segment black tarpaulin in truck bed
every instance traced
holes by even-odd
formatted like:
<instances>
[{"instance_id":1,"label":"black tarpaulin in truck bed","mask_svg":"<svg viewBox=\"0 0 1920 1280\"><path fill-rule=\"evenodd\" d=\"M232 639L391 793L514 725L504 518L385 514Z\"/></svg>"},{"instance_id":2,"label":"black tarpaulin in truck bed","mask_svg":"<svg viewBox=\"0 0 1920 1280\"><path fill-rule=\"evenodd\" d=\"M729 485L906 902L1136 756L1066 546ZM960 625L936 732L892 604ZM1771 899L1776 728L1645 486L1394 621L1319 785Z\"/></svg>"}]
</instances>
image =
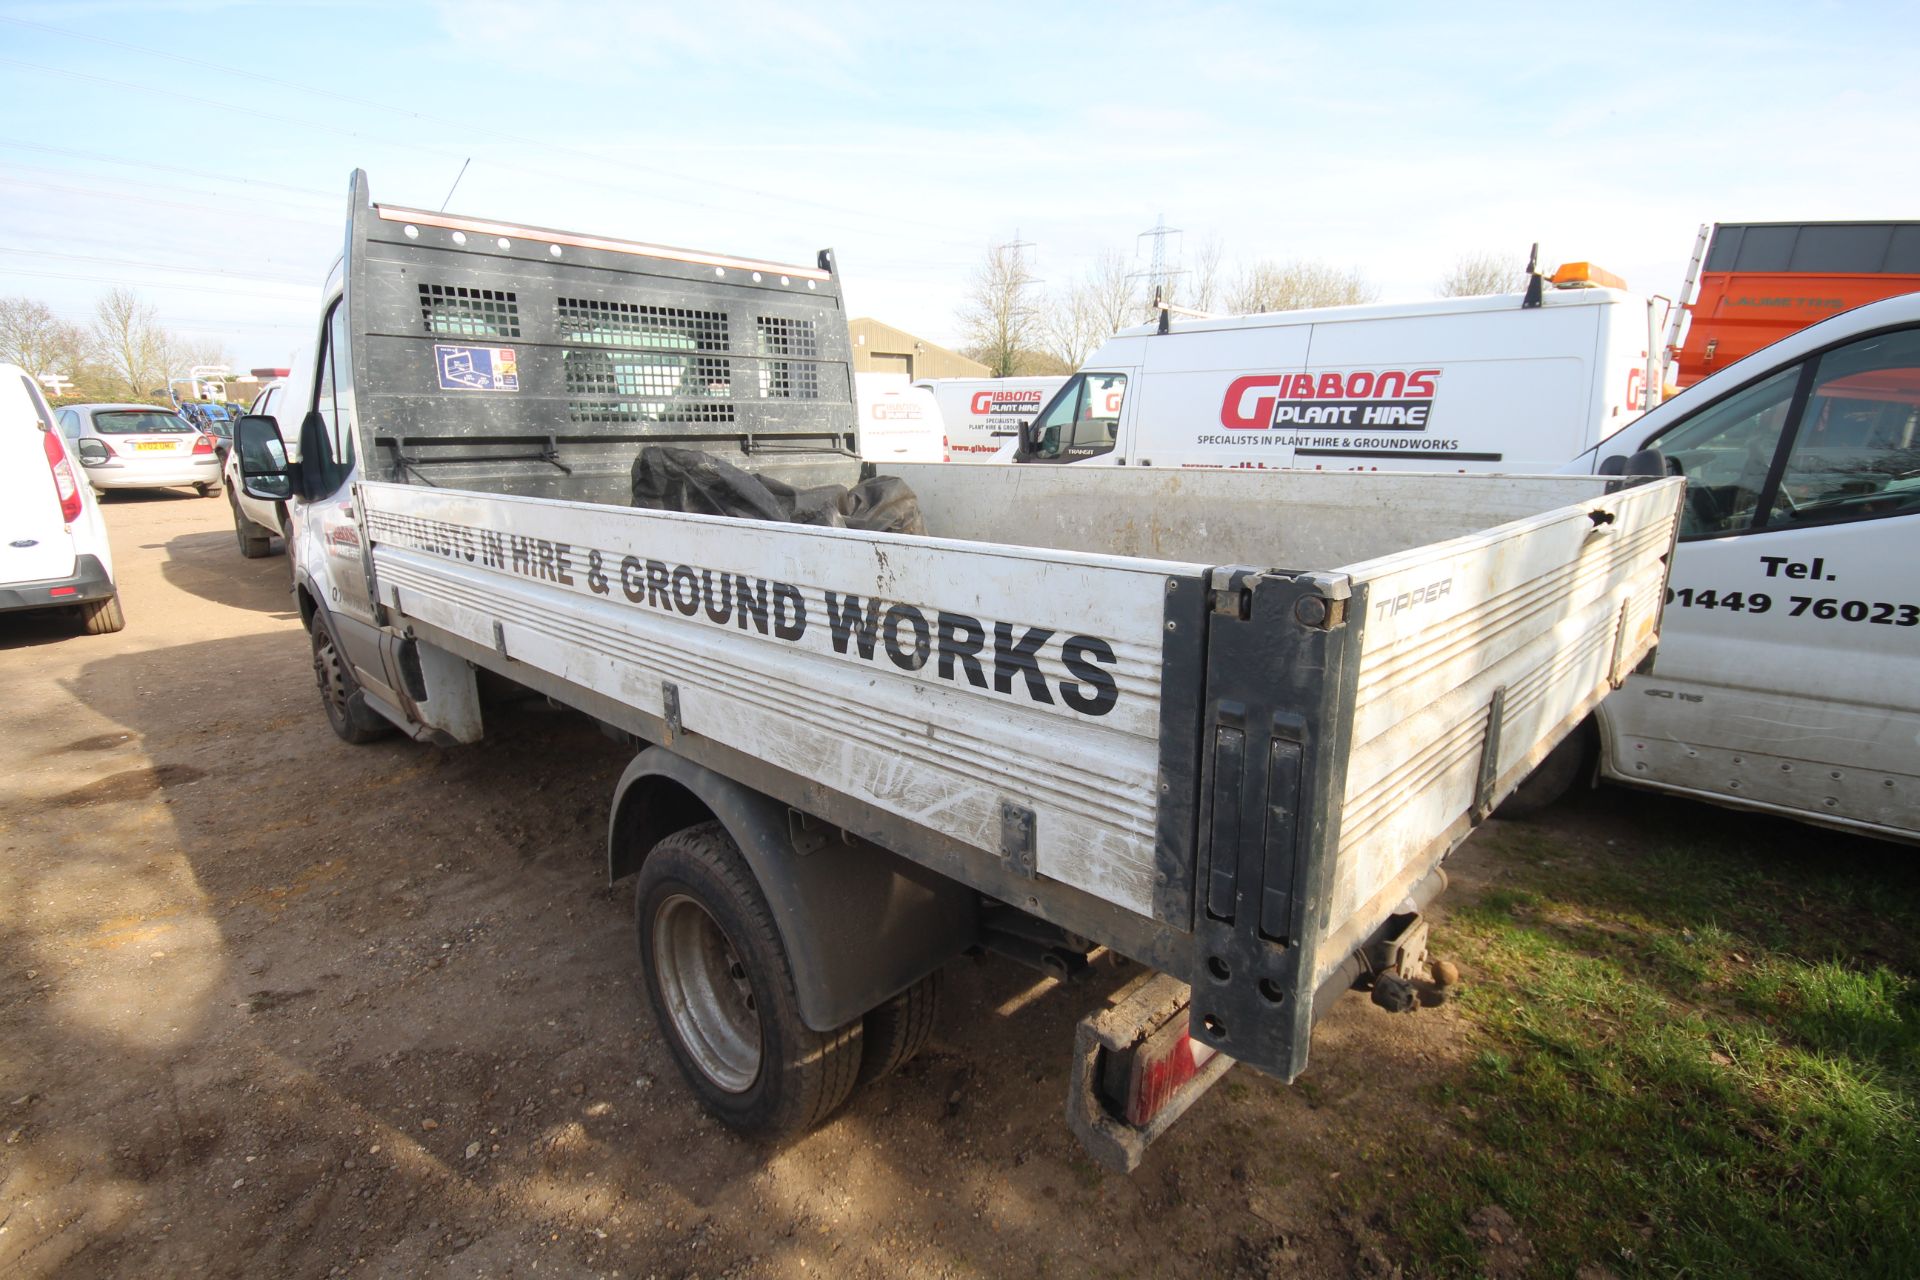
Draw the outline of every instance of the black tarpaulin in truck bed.
<instances>
[{"instance_id":1,"label":"black tarpaulin in truck bed","mask_svg":"<svg viewBox=\"0 0 1920 1280\"><path fill-rule=\"evenodd\" d=\"M894 477L875 477L849 487L834 484L800 489L771 477L750 473L706 452L664 446L645 447L632 468L632 502L635 507L791 523L909 534L926 534L916 497L904 482Z\"/></svg>"}]
</instances>

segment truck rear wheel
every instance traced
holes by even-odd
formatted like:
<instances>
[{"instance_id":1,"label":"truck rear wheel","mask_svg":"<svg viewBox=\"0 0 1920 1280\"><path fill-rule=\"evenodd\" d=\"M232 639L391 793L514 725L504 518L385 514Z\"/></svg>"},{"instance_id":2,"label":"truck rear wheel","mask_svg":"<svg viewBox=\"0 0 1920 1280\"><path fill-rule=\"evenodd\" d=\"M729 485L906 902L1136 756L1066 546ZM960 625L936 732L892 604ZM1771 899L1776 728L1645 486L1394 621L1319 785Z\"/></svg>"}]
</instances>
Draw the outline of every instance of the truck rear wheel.
<instances>
[{"instance_id":1,"label":"truck rear wheel","mask_svg":"<svg viewBox=\"0 0 1920 1280\"><path fill-rule=\"evenodd\" d=\"M863 1084L885 1078L916 1056L929 1041L937 1017L941 991L941 974L936 970L905 991L871 1010L863 1019L863 1050L859 1081Z\"/></svg>"},{"instance_id":2,"label":"truck rear wheel","mask_svg":"<svg viewBox=\"0 0 1920 1280\"><path fill-rule=\"evenodd\" d=\"M704 1106L732 1127L758 1136L775 1137L798 1133L822 1121L845 1100L859 1077L863 1043L860 1018L824 1034L806 1027L800 1016L790 966L765 899L737 845L719 823L708 823L672 834L655 846L641 867L636 894L636 929L649 997L678 1067Z\"/></svg>"}]
</instances>

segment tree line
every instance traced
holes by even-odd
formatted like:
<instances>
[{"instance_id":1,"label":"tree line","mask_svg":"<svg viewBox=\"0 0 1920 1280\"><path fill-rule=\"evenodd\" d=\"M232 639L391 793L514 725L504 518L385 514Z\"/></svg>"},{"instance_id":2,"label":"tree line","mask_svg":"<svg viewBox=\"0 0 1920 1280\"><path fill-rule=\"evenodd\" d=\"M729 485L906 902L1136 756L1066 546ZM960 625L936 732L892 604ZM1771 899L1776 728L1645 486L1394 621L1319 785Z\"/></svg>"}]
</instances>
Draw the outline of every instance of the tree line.
<instances>
[{"instance_id":1,"label":"tree line","mask_svg":"<svg viewBox=\"0 0 1920 1280\"><path fill-rule=\"evenodd\" d=\"M1379 290L1358 267L1337 267L1312 259L1258 260L1228 268L1219 240L1209 240L1188 267L1156 282L1116 251L1102 251L1078 277L1045 289L1018 245L989 246L974 272L957 315L965 355L982 362L998 377L1070 372L1078 368L1097 347L1121 329L1153 319L1156 286L1171 305L1211 314L1242 315L1364 303L1377 299ZM1439 296L1475 296L1521 291L1526 284L1525 257L1492 251L1463 254L1434 286Z\"/></svg>"},{"instance_id":2,"label":"tree line","mask_svg":"<svg viewBox=\"0 0 1920 1280\"><path fill-rule=\"evenodd\" d=\"M80 324L61 319L42 301L22 296L0 298L0 361L16 364L37 380L56 374L71 384L58 398L71 401L151 400L166 397L169 378L196 366L225 364L225 350L217 343L195 342L165 327L156 308L128 288L115 288L98 297L91 320Z\"/></svg>"}]
</instances>

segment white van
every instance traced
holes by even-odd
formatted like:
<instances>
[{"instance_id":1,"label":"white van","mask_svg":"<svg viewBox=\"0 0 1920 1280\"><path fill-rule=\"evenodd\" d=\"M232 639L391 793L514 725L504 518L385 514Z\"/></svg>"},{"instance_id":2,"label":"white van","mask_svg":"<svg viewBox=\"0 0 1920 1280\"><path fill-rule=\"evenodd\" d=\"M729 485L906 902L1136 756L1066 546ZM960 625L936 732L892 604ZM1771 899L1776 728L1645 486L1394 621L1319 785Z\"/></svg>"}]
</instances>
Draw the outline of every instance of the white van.
<instances>
[{"instance_id":1,"label":"white van","mask_svg":"<svg viewBox=\"0 0 1920 1280\"><path fill-rule=\"evenodd\" d=\"M239 553L246 558L262 558L272 554L273 540L277 535L286 546L287 515L284 502L259 500L247 494L240 482L239 460L230 449L223 461L222 481L228 498ZM287 401L286 378L276 378L266 385L247 411L251 414L272 417L278 422L281 409ZM293 423L294 431L289 434L286 424L281 424L283 433L290 435L289 453L297 460L297 423Z\"/></svg>"},{"instance_id":2,"label":"white van","mask_svg":"<svg viewBox=\"0 0 1920 1280\"><path fill-rule=\"evenodd\" d=\"M125 621L113 577L111 549L97 500L76 458L72 456L36 383L20 367L0 363L0 611L73 607L89 635L121 631Z\"/></svg>"},{"instance_id":3,"label":"white van","mask_svg":"<svg viewBox=\"0 0 1920 1280\"><path fill-rule=\"evenodd\" d=\"M1689 483L1660 645L1651 668L1601 705L1590 738L1601 777L1887 837L1920 842L1920 293L1868 304L1803 330L1702 380L1579 458L1568 470L1600 471L1641 450Z\"/></svg>"},{"instance_id":4,"label":"white van","mask_svg":"<svg viewBox=\"0 0 1920 1280\"><path fill-rule=\"evenodd\" d=\"M860 418L860 448L862 460L878 463L943 461L941 415L932 395L898 374L856 373L854 379L856 407Z\"/></svg>"},{"instance_id":5,"label":"white van","mask_svg":"<svg viewBox=\"0 0 1920 1280\"><path fill-rule=\"evenodd\" d=\"M1584 283L1588 273L1563 267L1554 286L1534 294L1460 298L1417 304L1346 307L1142 325L1113 337L1049 403L1011 456L1017 462L1155 466L1427 471L1547 472L1612 433L1644 407L1653 318L1648 301L1618 289Z\"/></svg>"},{"instance_id":6,"label":"white van","mask_svg":"<svg viewBox=\"0 0 1920 1280\"><path fill-rule=\"evenodd\" d=\"M925 379L912 384L930 393L937 404L945 433L946 461L970 463L993 462L1009 442L1017 440L1023 428L1035 418L1049 399L1069 380L1066 375L1026 377Z\"/></svg>"}]
</instances>

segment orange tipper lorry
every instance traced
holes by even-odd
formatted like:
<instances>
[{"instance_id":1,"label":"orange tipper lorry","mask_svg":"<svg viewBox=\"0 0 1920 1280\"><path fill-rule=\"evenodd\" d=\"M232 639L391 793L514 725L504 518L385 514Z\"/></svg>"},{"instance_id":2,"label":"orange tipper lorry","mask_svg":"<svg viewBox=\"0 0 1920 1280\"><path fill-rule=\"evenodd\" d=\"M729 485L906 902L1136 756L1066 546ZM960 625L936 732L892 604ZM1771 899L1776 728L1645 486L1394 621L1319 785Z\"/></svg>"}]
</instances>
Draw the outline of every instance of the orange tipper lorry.
<instances>
[{"instance_id":1,"label":"orange tipper lorry","mask_svg":"<svg viewBox=\"0 0 1920 1280\"><path fill-rule=\"evenodd\" d=\"M1686 309L1690 321L1683 345L1675 353L1674 382L1681 389L1803 328L1869 302L1920 290L1920 222L1855 222L1715 224L1702 230L1704 262L1697 250L1698 296Z\"/></svg>"}]
</instances>

